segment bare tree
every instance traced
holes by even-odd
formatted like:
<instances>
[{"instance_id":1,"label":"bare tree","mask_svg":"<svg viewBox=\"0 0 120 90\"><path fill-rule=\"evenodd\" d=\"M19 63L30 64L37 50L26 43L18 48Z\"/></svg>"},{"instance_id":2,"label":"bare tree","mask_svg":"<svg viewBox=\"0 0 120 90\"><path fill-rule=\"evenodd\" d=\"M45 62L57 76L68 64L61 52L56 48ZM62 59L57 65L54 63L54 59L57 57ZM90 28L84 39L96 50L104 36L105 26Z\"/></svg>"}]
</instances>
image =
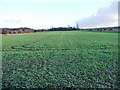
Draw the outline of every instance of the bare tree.
<instances>
[{"instance_id":1,"label":"bare tree","mask_svg":"<svg viewBox=\"0 0 120 90\"><path fill-rule=\"evenodd\" d=\"M76 24L76 28L79 29L79 25L77 21Z\"/></svg>"}]
</instances>

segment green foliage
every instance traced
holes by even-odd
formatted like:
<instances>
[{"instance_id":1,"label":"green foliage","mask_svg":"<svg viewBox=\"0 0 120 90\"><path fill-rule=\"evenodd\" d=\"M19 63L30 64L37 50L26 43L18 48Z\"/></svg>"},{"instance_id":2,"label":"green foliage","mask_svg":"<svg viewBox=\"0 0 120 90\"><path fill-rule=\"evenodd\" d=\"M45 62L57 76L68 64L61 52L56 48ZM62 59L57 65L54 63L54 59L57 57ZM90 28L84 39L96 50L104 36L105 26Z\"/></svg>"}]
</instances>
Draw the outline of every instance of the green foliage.
<instances>
[{"instance_id":1,"label":"green foliage","mask_svg":"<svg viewBox=\"0 0 120 90\"><path fill-rule=\"evenodd\" d=\"M10 87L8 86L26 88L51 87L55 88L60 87L71 87L71 86L80 88L84 87L85 88L114 88L117 86L115 85L118 65L117 66L118 60L118 38L117 33L108 33L88 32L74 31L68 32L70 31L65 31L63 32L46 32L29 34L17 35L13 35L3 36L2 45L3 69L3 87Z\"/></svg>"}]
</instances>

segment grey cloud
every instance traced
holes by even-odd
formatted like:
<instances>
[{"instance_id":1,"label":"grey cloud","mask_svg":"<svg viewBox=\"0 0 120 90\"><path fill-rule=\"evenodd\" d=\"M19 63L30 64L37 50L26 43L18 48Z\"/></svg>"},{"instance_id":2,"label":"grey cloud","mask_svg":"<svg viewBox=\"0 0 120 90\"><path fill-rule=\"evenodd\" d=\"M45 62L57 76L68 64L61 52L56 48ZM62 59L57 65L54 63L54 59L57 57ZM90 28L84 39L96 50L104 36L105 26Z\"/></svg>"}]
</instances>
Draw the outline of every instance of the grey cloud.
<instances>
[{"instance_id":1,"label":"grey cloud","mask_svg":"<svg viewBox=\"0 0 120 90\"><path fill-rule=\"evenodd\" d=\"M87 27L98 27L107 26L111 26L115 24L115 26L118 22L118 17L117 19L118 15L118 2L116 1L117 2L112 2L112 3L109 7L101 8L97 11L96 15L93 15L86 18L84 18L78 22L80 27L84 27L82 28Z\"/></svg>"},{"instance_id":2,"label":"grey cloud","mask_svg":"<svg viewBox=\"0 0 120 90\"><path fill-rule=\"evenodd\" d=\"M2 20L3 23L7 23L14 24L21 24L23 22L21 20L12 18L13 19L8 19Z\"/></svg>"},{"instance_id":3,"label":"grey cloud","mask_svg":"<svg viewBox=\"0 0 120 90\"><path fill-rule=\"evenodd\" d=\"M120 27L120 0L118 3L118 24Z\"/></svg>"}]
</instances>

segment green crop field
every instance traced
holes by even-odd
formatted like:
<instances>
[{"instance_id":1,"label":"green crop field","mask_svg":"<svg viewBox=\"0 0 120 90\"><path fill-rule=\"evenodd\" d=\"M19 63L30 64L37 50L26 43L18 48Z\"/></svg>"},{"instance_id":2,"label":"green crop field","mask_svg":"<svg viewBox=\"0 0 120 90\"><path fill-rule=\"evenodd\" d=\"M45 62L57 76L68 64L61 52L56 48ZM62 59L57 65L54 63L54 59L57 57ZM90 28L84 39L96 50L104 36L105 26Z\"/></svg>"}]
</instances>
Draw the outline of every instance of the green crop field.
<instances>
[{"instance_id":1,"label":"green crop field","mask_svg":"<svg viewBox=\"0 0 120 90\"><path fill-rule=\"evenodd\" d=\"M71 31L62 31L60 32L45 32L28 34L18 35L3 35L2 38L2 63L3 73L2 84L3 88L9 87L24 88L46 88L51 87L56 88L60 87L61 88L65 87L86 88L116 88L116 82L118 67L117 62L118 64L118 33L93 32Z\"/></svg>"}]
</instances>

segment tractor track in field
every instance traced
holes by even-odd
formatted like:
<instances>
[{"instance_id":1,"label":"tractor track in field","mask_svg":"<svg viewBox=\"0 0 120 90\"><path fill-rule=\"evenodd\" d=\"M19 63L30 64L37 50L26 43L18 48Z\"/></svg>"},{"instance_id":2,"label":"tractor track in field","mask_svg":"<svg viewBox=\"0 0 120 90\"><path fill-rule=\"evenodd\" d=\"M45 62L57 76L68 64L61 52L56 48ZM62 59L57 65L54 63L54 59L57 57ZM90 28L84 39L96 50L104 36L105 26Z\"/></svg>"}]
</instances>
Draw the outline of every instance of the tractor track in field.
<instances>
[{"instance_id":1,"label":"tractor track in field","mask_svg":"<svg viewBox=\"0 0 120 90\"><path fill-rule=\"evenodd\" d=\"M14 49L9 49L11 50L6 49L6 50L5 49L1 51L43 51L45 50L50 51L58 51L56 50L61 51L69 51L76 50L74 51L79 50L80 50L80 48L74 49L57 49L53 48L55 49L48 48L50 49L46 48L48 49L41 48L37 48L35 49L31 47L30 48L26 47L28 48L18 48L14 47Z\"/></svg>"}]
</instances>

